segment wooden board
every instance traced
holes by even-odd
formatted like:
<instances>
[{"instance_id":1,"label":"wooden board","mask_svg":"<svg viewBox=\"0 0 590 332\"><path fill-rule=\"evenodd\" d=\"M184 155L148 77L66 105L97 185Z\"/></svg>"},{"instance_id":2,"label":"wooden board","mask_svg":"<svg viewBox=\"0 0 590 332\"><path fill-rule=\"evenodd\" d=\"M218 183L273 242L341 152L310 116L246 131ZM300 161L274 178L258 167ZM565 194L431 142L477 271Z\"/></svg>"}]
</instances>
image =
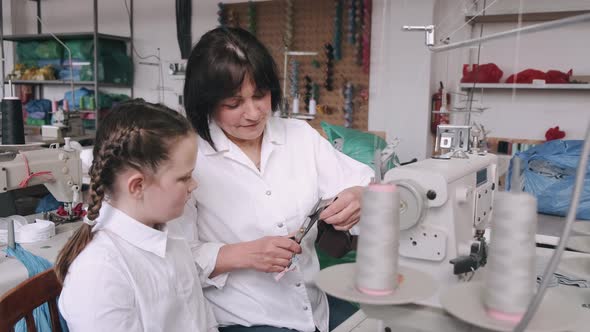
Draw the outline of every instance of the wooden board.
<instances>
[{"instance_id":1,"label":"wooden board","mask_svg":"<svg viewBox=\"0 0 590 332\"><path fill-rule=\"evenodd\" d=\"M293 35L291 51L301 51L318 52L318 56L301 56L295 57L299 62L299 76L300 112L306 112L303 99L304 91L304 76L307 75L320 86L318 105L328 105L333 112L329 114L318 114L310 123L315 129L320 129L320 121L325 121L337 125L344 125L344 96L341 89L348 80L354 85L353 104L353 117L352 128L363 130L368 130L368 115L369 105L368 101L369 75L364 73L362 67L355 64L355 46L347 41L348 11L349 0L343 0L342 41L342 59L338 61L334 60L333 91L327 91L324 87L326 63L324 44L331 43L333 39L335 8L335 0L293 0ZM284 50L283 38L285 29L286 13L286 0L274 0L263 2L252 2L256 9L256 35L270 51L278 67L281 83L283 82ZM226 12L232 12L240 27L247 29L248 3L225 4ZM314 59L319 61L321 68L314 68L311 63ZM287 94L291 104L289 78L287 84ZM361 94L362 90L366 91L366 97L362 99Z\"/></svg>"}]
</instances>

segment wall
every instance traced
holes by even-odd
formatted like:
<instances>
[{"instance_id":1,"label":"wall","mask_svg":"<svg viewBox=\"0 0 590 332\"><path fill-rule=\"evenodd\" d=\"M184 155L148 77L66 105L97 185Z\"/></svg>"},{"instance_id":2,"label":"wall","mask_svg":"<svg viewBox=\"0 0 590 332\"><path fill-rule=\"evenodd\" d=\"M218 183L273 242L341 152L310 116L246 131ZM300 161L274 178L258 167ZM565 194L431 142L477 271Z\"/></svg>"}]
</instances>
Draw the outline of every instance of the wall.
<instances>
[{"instance_id":1,"label":"wall","mask_svg":"<svg viewBox=\"0 0 590 332\"><path fill-rule=\"evenodd\" d=\"M474 115L471 120L483 123L491 131L490 136L501 137L535 139L544 139L544 133L548 128L558 125L567 133L566 138L579 139L583 137L590 114L590 91L518 90L491 90L485 90L482 97L479 90L476 96L484 106L491 107L481 115ZM590 50L587 43L581 40L587 40L590 33L590 22L561 28L482 44L479 63L495 62L504 72L503 81L511 74L529 68L539 69L545 71L551 69L566 71L573 67L574 74L590 75L590 64L587 60L590 56ZM433 55L433 78L430 86L434 90L438 81L446 82L448 86L455 87L460 80L462 64L469 62L470 53L474 60L477 49L463 49ZM545 0L522 2L524 12L536 12L552 10L571 10L590 9L590 2L586 0L573 0L556 2ZM519 1L505 1L491 7L487 13L503 13L518 12ZM439 0L434 21L441 21L456 4L456 0ZM484 35L504 31L515 28L516 24L484 24ZM476 25L473 30L468 25L457 34L453 40L458 41L473 35L479 35L481 25ZM450 24L454 27L459 27L462 17L458 14Z\"/></svg>"},{"instance_id":2,"label":"wall","mask_svg":"<svg viewBox=\"0 0 590 332\"><path fill-rule=\"evenodd\" d=\"M431 55L424 46L422 33L403 33L400 28L403 24L418 25L430 24L433 19L433 8L435 0L412 1L408 0L373 0L371 80L369 130L386 131L388 138L400 137L399 153L403 161L416 157L423 159L427 155L430 82L430 63ZM139 62L158 62L153 58L142 60L135 57L135 96L151 101L161 101L172 107L176 107L177 95L182 89L182 81L172 80L166 73L167 63L179 60L180 54L176 39L174 1L134 0L134 22L135 48L141 55L156 54L156 48L160 48L164 74L164 96L159 98L159 67L141 64ZM60 32L92 31L92 1L53 0L43 3L42 15L49 30ZM99 5L99 32L128 35L129 31L126 12L123 0L100 0ZM217 0L193 0L193 14L192 31L194 42L205 32L217 25ZM14 20L15 30L20 33L35 32L36 26L34 20L35 2L12 0L18 20ZM62 98L64 88L50 87L45 89L47 98ZM224 3L240 2L244 0L229 0ZM118 89L119 93L129 91Z\"/></svg>"},{"instance_id":3,"label":"wall","mask_svg":"<svg viewBox=\"0 0 590 332\"><path fill-rule=\"evenodd\" d=\"M370 95L369 130L386 131L388 138L398 137L400 141L398 152L402 162L414 158L423 159L427 156L430 89L431 54L425 46L423 32L403 32L400 28L404 25L429 25L433 20L433 12L434 0L412 1L403 1L373 0L373 12Z\"/></svg>"},{"instance_id":4,"label":"wall","mask_svg":"<svg viewBox=\"0 0 590 332\"><path fill-rule=\"evenodd\" d=\"M175 10L175 1L143 0L134 0L134 46L137 52L134 56L135 72L134 95L152 102L162 102L173 108L177 108L178 96L182 90L183 81L171 78L168 74L168 63L180 61L180 53L176 37ZM42 2L42 16L46 27L43 31L66 32L91 32L93 28L92 14L93 0L74 1L70 0L53 0L49 2ZM129 22L124 0L99 0L98 7L99 32L103 33L130 36ZM195 42L203 33L217 25L217 1L211 0L193 1L192 35ZM3 0L5 4L12 3L14 8L13 17L19 17L14 22L15 33L36 33L35 15L36 11L36 4L30 1L12 0ZM45 87L45 98L62 98L64 90L62 87ZM105 90L118 93L129 93L129 89L114 89L110 88ZM159 49L162 68L160 68L156 57ZM224 3L241 2L234 0L229 0ZM13 68L11 64L6 69ZM139 56L148 58L142 59Z\"/></svg>"},{"instance_id":5,"label":"wall","mask_svg":"<svg viewBox=\"0 0 590 332\"><path fill-rule=\"evenodd\" d=\"M475 50L464 49L432 54L425 48L423 34L419 32L401 32L400 27L405 24L418 25L436 24L439 37L447 34L464 23L463 14L470 5L472 0L431 0L421 1L399 0L373 0L372 52L369 130L386 131L388 138L400 137L399 151L402 160L426 157L431 149L428 131L430 96L436 89L439 81L445 82L448 87L455 87L460 81L462 64L474 58ZM581 138L590 110L588 92L540 91L518 91L514 97L511 91L493 92L486 90L481 103L491 108L480 116L474 116L474 120L484 123L492 131L491 136L526 138L542 138L547 127L559 125L568 132L568 138ZM590 64L586 60L590 52L583 40L587 40L590 23L522 37L518 42L516 38L484 44L481 50L481 63L496 62L505 72L505 76L530 66L545 70L551 68L565 70L573 67L575 73L590 74ZM173 1L135 0L135 47L141 55L155 54L159 47L163 66L164 96L159 98L159 66L142 65L138 62L158 62L153 58L142 60L135 57L135 95L150 101L162 101L172 107L176 107L177 95L182 89L182 81L172 80L166 73L167 63L180 60L174 18L174 5ZM92 31L92 1L53 0L43 3L43 16L50 30L63 31ZM105 33L128 34L128 25L123 0L101 0L99 6L99 31ZM33 20L35 2L15 0L3 0L5 11L5 29L9 31L8 7L13 14L15 32L34 32L36 26ZM193 0L193 41L216 24L217 0ZM558 6L551 0L521 2L526 10L537 11L548 9L574 10L590 7L587 0L560 1ZM488 12L512 12L521 1L498 1ZM478 32L478 26L472 31L469 25L452 36L454 41L465 39ZM485 24L484 35L510 28L509 24ZM58 98L64 91L59 88L48 88L45 96ZM230 0L226 3L242 1Z\"/></svg>"}]
</instances>

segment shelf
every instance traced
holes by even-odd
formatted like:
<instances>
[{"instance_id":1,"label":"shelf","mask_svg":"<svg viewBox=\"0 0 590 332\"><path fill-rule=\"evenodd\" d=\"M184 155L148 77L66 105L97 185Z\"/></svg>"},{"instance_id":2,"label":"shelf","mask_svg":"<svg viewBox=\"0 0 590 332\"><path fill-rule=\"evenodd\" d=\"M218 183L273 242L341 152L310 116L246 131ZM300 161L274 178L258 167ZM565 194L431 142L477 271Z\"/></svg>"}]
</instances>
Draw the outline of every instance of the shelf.
<instances>
[{"instance_id":1,"label":"shelf","mask_svg":"<svg viewBox=\"0 0 590 332\"><path fill-rule=\"evenodd\" d=\"M590 84L545 84L541 85L535 84L527 84L495 83L475 83L475 89L503 89L508 90L512 89L545 90L590 90ZM459 87L463 90L469 90L474 87L473 83L461 83Z\"/></svg>"},{"instance_id":2,"label":"shelf","mask_svg":"<svg viewBox=\"0 0 590 332\"><path fill-rule=\"evenodd\" d=\"M13 80L12 83L15 84L19 84L42 85L65 85L67 86L71 84L71 82L66 80ZM98 82L98 85L102 87L109 87L130 88L132 84L110 83L102 82ZM75 81L72 83L76 86L93 86L95 81ZM5 80L5 84L9 84L7 80Z\"/></svg>"},{"instance_id":3,"label":"shelf","mask_svg":"<svg viewBox=\"0 0 590 332\"><path fill-rule=\"evenodd\" d=\"M560 19L578 15L590 13L590 10L580 10L578 11L559 11L547 12L525 13L522 14L521 17L522 22L529 22L548 21ZM507 23L518 22L519 18L519 14L495 14L491 15L479 16L469 23L475 24L478 23ZM465 19L467 21L471 20L475 16L466 16Z\"/></svg>"},{"instance_id":4,"label":"shelf","mask_svg":"<svg viewBox=\"0 0 590 332\"><path fill-rule=\"evenodd\" d=\"M3 38L6 41L26 41L49 40L54 40L53 36L50 34L17 34L15 35L4 35ZM54 34L61 40L84 39L89 39L94 37L94 34L91 32L86 32L82 33L58 33ZM103 34L99 33L98 35L98 39L113 40L128 42L132 41L130 37L119 36L115 35Z\"/></svg>"}]
</instances>

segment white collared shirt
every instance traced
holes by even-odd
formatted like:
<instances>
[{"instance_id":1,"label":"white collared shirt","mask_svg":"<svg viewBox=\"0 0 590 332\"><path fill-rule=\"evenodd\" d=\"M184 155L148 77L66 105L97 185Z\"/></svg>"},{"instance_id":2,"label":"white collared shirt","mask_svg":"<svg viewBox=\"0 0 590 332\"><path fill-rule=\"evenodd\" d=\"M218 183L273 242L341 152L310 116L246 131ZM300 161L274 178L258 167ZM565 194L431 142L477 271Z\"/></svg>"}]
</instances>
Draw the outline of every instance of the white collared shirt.
<instances>
[{"instance_id":1,"label":"white collared shirt","mask_svg":"<svg viewBox=\"0 0 590 332\"><path fill-rule=\"evenodd\" d=\"M368 184L373 173L371 168L352 159L334 149L318 132L303 121L270 117L265 130L262 143L260 171L255 165L234 143L230 141L216 124L211 123L211 136L216 146L217 152L205 140L199 140L199 148L195 173L199 186L193 193L197 201L198 218L197 227L199 241L192 244L196 263L203 269L203 275L208 276L214 269L219 248L225 244L256 240L265 236L285 236L297 230L319 197L331 198L347 187ZM275 274L266 273L253 270L237 270L203 281L206 287L205 295L211 302L219 325L268 325L288 328L301 331L315 331L316 325L321 332L328 332L328 307L326 295L313 284L313 278L320 269L314 243L318 232L315 228L307 234L302 243L302 251L296 269L288 273L278 282L274 279ZM186 219L193 212L184 211Z\"/></svg>"},{"instance_id":2,"label":"white collared shirt","mask_svg":"<svg viewBox=\"0 0 590 332\"><path fill-rule=\"evenodd\" d=\"M99 223L93 228L94 238L74 261L67 274L59 301L59 308L68 325L70 331L198 331L202 332L217 331L212 310L203 295L196 266L191 258L190 248L184 239L171 236L165 229L161 231L144 225L121 211L103 202Z\"/></svg>"}]
</instances>

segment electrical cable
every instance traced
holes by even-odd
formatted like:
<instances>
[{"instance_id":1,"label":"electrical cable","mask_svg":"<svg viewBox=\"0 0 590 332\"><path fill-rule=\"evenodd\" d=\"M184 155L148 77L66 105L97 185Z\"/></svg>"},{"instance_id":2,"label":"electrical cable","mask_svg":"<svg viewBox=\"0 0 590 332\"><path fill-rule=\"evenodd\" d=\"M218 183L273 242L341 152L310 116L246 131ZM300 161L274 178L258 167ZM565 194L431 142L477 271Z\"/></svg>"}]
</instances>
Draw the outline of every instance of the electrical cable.
<instances>
[{"instance_id":1,"label":"electrical cable","mask_svg":"<svg viewBox=\"0 0 590 332\"><path fill-rule=\"evenodd\" d=\"M149 55L143 56L139 54L134 46L133 45L132 50L136 56L140 59L144 60L150 58L155 58L159 61L160 61L160 57L156 55ZM131 19L130 21L131 15L130 10L127 3L127 0L123 0L124 3L128 14L129 20L129 24L131 29Z\"/></svg>"},{"instance_id":2,"label":"electrical cable","mask_svg":"<svg viewBox=\"0 0 590 332\"><path fill-rule=\"evenodd\" d=\"M71 49L54 34L48 29L47 28L45 24L39 15L36 15L36 18L43 28L66 50L68 54L68 56L70 71L69 69L70 75L70 87L72 94L72 99L73 103L72 107L76 110L76 102L74 84L73 64L72 60ZM96 62L99 59L95 59ZM95 76L98 73L94 73Z\"/></svg>"},{"instance_id":3,"label":"electrical cable","mask_svg":"<svg viewBox=\"0 0 590 332\"><path fill-rule=\"evenodd\" d=\"M158 84L157 88L158 92L158 103L164 103L165 99L164 92L165 87L164 82L163 68L161 59L160 54L160 50L158 47L157 50L158 54L153 54L144 56L140 55L134 46L132 48L133 53L140 59L143 60L151 58L155 58L158 62L157 66L159 67L158 76ZM131 13L128 5L127 0L123 0L126 9L128 14L130 25L131 29ZM192 13L192 9L188 11Z\"/></svg>"}]
</instances>

